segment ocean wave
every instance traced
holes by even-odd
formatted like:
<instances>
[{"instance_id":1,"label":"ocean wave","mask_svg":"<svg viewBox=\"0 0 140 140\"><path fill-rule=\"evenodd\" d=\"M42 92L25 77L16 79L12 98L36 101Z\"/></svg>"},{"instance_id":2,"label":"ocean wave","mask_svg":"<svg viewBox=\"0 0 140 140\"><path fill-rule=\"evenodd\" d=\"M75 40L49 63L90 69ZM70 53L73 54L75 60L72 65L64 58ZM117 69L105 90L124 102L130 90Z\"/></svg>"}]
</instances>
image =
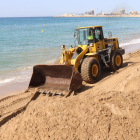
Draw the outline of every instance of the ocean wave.
<instances>
[{"instance_id":1,"label":"ocean wave","mask_svg":"<svg viewBox=\"0 0 140 140\"><path fill-rule=\"evenodd\" d=\"M7 75L4 75L6 76L0 78L0 87L13 83L16 83L29 81L32 75L33 70L33 66L29 66L27 67L23 67L19 68L16 70L12 72ZM47 64L49 65L54 63L57 59L54 59L47 61L42 64ZM38 65L37 63L36 65Z\"/></svg>"},{"instance_id":2,"label":"ocean wave","mask_svg":"<svg viewBox=\"0 0 140 140\"><path fill-rule=\"evenodd\" d=\"M0 86L4 84L6 84L15 80L15 77L10 78L1 80L0 81Z\"/></svg>"},{"instance_id":3,"label":"ocean wave","mask_svg":"<svg viewBox=\"0 0 140 140\"><path fill-rule=\"evenodd\" d=\"M135 44L140 44L140 37L139 39L135 39L125 43L121 43L120 46L121 47L122 47Z\"/></svg>"},{"instance_id":4,"label":"ocean wave","mask_svg":"<svg viewBox=\"0 0 140 140\"><path fill-rule=\"evenodd\" d=\"M18 68L18 69L11 72L7 74L3 77L0 78L0 87L11 84L11 83L15 83L29 81L29 80L31 77L32 71L32 67L27 67L23 68Z\"/></svg>"},{"instance_id":5,"label":"ocean wave","mask_svg":"<svg viewBox=\"0 0 140 140\"><path fill-rule=\"evenodd\" d=\"M30 78L27 76L24 75L20 76L15 77L17 76L14 77L10 77L5 79L0 80L0 87L11 84L12 83L17 83L22 82L29 81Z\"/></svg>"}]
</instances>

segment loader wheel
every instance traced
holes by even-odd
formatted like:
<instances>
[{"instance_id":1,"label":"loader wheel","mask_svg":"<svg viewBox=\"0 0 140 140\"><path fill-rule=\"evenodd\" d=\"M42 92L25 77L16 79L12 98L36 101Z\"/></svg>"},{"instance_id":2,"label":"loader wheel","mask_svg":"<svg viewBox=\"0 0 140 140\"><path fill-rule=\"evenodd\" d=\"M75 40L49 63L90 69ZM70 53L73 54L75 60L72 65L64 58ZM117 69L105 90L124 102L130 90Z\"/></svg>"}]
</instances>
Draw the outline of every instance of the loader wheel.
<instances>
[{"instance_id":1,"label":"loader wheel","mask_svg":"<svg viewBox=\"0 0 140 140\"><path fill-rule=\"evenodd\" d=\"M123 60L122 57L121 53L118 51L113 51L111 55L110 61L110 65L109 63L111 69L114 71L117 70L122 67Z\"/></svg>"},{"instance_id":2,"label":"loader wheel","mask_svg":"<svg viewBox=\"0 0 140 140\"><path fill-rule=\"evenodd\" d=\"M81 75L84 81L88 83L94 83L99 79L101 71L100 65L97 59L93 57L87 57L89 58L85 58L82 64L81 69Z\"/></svg>"}]
</instances>

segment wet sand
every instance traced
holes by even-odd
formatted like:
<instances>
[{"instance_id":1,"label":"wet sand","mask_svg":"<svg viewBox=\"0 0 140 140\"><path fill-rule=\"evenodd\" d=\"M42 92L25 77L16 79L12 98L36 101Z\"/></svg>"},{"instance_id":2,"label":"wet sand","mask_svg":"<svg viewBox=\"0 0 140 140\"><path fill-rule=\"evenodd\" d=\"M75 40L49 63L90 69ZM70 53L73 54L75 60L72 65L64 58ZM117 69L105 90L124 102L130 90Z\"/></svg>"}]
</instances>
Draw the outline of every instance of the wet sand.
<instances>
[{"instance_id":1,"label":"wet sand","mask_svg":"<svg viewBox=\"0 0 140 140\"><path fill-rule=\"evenodd\" d=\"M17 93L27 89L29 84L29 81L25 82L17 83L13 83L5 86L0 87L0 98L4 97L10 94L17 94Z\"/></svg>"},{"instance_id":2,"label":"wet sand","mask_svg":"<svg viewBox=\"0 0 140 140\"><path fill-rule=\"evenodd\" d=\"M121 48L125 49L125 54L127 54L135 51L139 49L140 49L140 44L130 44L132 45L128 45Z\"/></svg>"}]
</instances>

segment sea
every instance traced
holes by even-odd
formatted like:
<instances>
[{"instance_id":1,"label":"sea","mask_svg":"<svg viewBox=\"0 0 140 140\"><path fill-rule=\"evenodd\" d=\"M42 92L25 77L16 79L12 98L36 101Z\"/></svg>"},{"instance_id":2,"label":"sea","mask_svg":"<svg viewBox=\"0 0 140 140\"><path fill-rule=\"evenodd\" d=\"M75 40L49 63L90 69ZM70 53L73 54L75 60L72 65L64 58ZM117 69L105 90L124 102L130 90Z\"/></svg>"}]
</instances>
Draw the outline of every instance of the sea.
<instances>
[{"instance_id":1,"label":"sea","mask_svg":"<svg viewBox=\"0 0 140 140\"><path fill-rule=\"evenodd\" d=\"M135 44L140 44L140 18L136 17L94 17L52 17L21 17L17 18L0 18L0 87L14 83L18 83L25 82L30 80L32 74L33 66L37 64L51 64L57 59L61 57L62 50L61 49L61 45L65 45L68 50L71 46L75 46L75 39L73 36L74 30L78 27L99 25L103 26L104 37L109 37L108 32L112 31L112 37L117 37L119 40L120 47L124 47L128 45Z\"/></svg>"}]
</instances>

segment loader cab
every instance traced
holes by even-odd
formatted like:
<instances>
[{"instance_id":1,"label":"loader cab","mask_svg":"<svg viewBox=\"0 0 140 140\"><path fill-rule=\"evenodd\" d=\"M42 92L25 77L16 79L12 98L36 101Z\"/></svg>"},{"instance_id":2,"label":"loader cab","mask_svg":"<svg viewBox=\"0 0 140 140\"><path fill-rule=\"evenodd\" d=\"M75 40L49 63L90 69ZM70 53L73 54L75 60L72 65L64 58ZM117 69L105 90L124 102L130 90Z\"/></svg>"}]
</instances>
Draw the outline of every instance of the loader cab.
<instances>
[{"instance_id":1,"label":"loader cab","mask_svg":"<svg viewBox=\"0 0 140 140\"><path fill-rule=\"evenodd\" d=\"M92 42L93 46L91 53L92 52L97 52L97 51L105 48L104 37L103 33L102 26L91 26L87 27L81 27L76 29L76 33L78 42L78 47L81 47L83 50L87 45L89 46Z\"/></svg>"},{"instance_id":2,"label":"loader cab","mask_svg":"<svg viewBox=\"0 0 140 140\"><path fill-rule=\"evenodd\" d=\"M104 39L102 28L102 26L95 26L95 27L93 26L91 27L84 27L78 28L76 29L77 35L78 45L89 45L91 43L96 43Z\"/></svg>"}]
</instances>

